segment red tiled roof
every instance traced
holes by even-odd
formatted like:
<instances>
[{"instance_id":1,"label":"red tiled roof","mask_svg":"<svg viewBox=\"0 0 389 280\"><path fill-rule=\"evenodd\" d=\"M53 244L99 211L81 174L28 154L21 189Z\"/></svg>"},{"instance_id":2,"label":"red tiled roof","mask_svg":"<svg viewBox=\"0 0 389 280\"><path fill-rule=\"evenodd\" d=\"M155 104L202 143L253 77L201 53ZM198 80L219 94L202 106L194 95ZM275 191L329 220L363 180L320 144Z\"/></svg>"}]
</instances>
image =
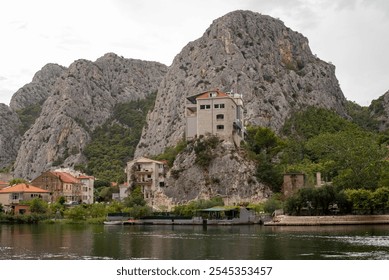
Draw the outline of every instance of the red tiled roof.
<instances>
[{"instance_id":1,"label":"red tiled roof","mask_svg":"<svg viewBox=\"0 0 389 280\"><path fill-rule=\"evenodd\" d=\"M148 158L142 157L138 157L140 158L135 159L136 163L153 163L162 164L165 162L161 161L153 160Z\"/></svg>"},{"instance_id":2,"label":"red tiled roof","mask_svg":"<svg viewBox=\"0 0 389 280\"><path fill-rule=\"evenodd\" d=\"M94 177L92 176L84 175L80 175L76 178L79 179L94 179Z\"/></svg>"},{"instance_id":3,"label":"red tiled roof","mask_svg":"<svg viewBox=\"0 0 389 280\"><path fill-rule=\"evenodd\" d=\"M209 91L202 93L198 96L197 95L196 99L205 99L210 98L209 94L212 93L217 93L217 96L215 97L228 97L228 95L226 93L222 92L219 90L213 90Z\"/></svg>"},{"instance_id":4,"label":"red tiled roof","mask_svg":"<svg viewBox=\"0 0 389 280\"><path fill-rule=\"evenodd\" d=\"M28 184L22 183L20 184L19 184L7 187L1 190L0 189L0 194L3 193L49 193L49 191L33 186Z\"/></svg>"},{"instance_id":5,"label":"red tiled roof","mask_svg":"<svg viewBox=\"0 0 389 280\"><path fill-rule=\"evenodd\" d=\"M51 173L59 178L62 182L67 183L80 183L80 181L76 178L70 174L69 173L61 172L51 171Z\"/></svg>"}]
</instances>

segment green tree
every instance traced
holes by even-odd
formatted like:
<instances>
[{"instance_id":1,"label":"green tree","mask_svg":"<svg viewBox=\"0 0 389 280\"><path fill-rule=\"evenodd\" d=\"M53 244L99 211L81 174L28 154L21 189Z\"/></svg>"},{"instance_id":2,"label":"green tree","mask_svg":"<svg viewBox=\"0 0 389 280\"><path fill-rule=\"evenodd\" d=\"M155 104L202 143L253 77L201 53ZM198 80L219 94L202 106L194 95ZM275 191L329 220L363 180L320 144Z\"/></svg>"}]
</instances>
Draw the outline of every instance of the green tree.
<instances>
[{"instance_id":1,"label":"green tree","mask_svg":"<svg viewBox=\"0 0 389 280\"><path fill-rule=\"evenodd\" d=\"M18 184L24 184L22 183L28 184L28 181L22 178L13 178L15 179L11 179L9 182L9 184L10 186Z\"/></svg>"},{"instance_id":2,"label":"green tree","mask_svg":"<svg viewBox=\"0 0 389 280\"><path fill-rule=\"evenodd\" d=\"M74 221L84 221L86 220L88 216L88 212L86 208L85 208L81 205L79 205L74 207L68 208L65 212L65 217L66 217Z\"/></svg>"},{"instance_id":3,"label":"green tree","mask_svg":"<svg viewBox=\"0 0 389 280\"><path fill-rule=\"evenodd\" d=\"M380 187L373 192L371 197L374 208L377 212L383 213L387 212L386 211L389 207L389 187Z\"/></svg>"},{"instance_id":4,"label":"green tree","mask_svg":"<svg viewBox=\"0 0 389 280\"><path fill-rule=\"evenodd\" d=\"M332 164L326 166L330 169L324 170L329 174L333 174L333 178L334 185L346 188L376 188L380 179L383 161L387 154L387 149L379 145L374 134L358 131L344 131L332 134L328 133L321 134L312 138L306 143L306 147L310 155L311 161L321 163L331 162Z\"/></svg>"},{"instance_id":5,"label":"green tree","mask_svg":"<svg viewBox=\"0 0 389 280\"><path fill-rule=\"evenodd\" d=\"M264 209L265 213L270 213L270 214L274 212L274 211L278 209L282 209L283 207L283 203L279 194L276 194L274 195L264 203Z\"/></svg>"},{"instance_id":6,"label":"green tree","mask_svg":"<svg viewBox=\"0 0 389 280\"><path fill-rule=\"evenodd\" d=\"M353 210L359 214L372 214L374 210L374 206L372 198L372 193L370 190L362 189L345 189L345 194L348 200L352 203L353 209Z\"/></svg>"},{"instance_id":7,"label":"green tree","mask_svg":"<svg viewBox=\"0 0 389 280\"><path fill-rule=\"evenodd\" d=\"M48 209L48 205L47 202L43 201L43 200L38 198L34 198L29 202L30 208L31 213L43 214L47 213Z\"/></svg>"},{"instance_id":8,"label":"green tree","mask_svg":"<svg viewBox=\"0 0 389 280\"><path fill-rule=\"evenodd\" d=\"M253 126L249 126L247 129L247 137L244 146L248 152L249 156L254 159L257 163L256 177L262 182L270 186L273 191L276 192L280 191L282 183L282 166L276 162L278 162L277 156L285 146L285 144L273 131L268 128Z\"/></svg>"},{"instance_id":9,"label":"green tree","mask_svg":"<svg viewBox=\"0 0 389 280\"><path fill-rule=\"evenodd\" d=\"M308 107L307 109L300 111L294 113L285 123L282 129L282 134L285 136L291 137L292 139L296 139L300 142L304 142L311 138L319 135L325 133L335 133L347 130L353 130L358 129L357 125L341 117L334 112L326 109L314 107Z\"/></svg>"},{"instance_id":10,"label":"green tree","mask_svg":"<svg viewBox=\"0 0 389 280\"><path fill-rule=\"evenodd\" d=\"M135 187L128 197L124 199L124 205L128 207L140 206L144 206L146 205L146 201L144 200L144 196L141 190L141 188L142 187L138 186L136 187Z\"/></svg>"},{"instance_id":11,"label":"green tree","mask_svg":"<svg viewBox=\"0 0 389 280\"><path fill-rule=\"evenodd\" d=\"M107 187L103 187L98 189L97 192L96 201L101 202L108 202L112 200L112 195L113 193L117 193L119 192L119 188L116 186L111 186Z\"/></svg>"}]
</instances>

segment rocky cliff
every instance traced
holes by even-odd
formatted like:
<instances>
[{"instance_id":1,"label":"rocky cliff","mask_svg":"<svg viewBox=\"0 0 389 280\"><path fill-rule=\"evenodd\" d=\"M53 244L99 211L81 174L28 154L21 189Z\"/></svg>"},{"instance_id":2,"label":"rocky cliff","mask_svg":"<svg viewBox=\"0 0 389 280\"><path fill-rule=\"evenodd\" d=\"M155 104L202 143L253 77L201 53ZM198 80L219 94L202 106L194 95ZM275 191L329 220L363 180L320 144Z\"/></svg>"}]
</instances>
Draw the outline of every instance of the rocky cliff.
<instances>
[{"instance_id":1,"label":"rocky cliff","mask_svg":"<svg viewBox=\"0 0 389 280\"><path fill-rule=\"evenodd\" d=\"M377 99L372 101L372 102L368 109L372 118L378 121L378 127L380 131L384 131L388 129L389 127L389 91L386 92L386 93Z\"/></svg>"},{"instance_id":2,"label":"rocky cliff","mask_svg":"<svg viewBox=\"0 0 389 280\"><path fill-rule=\"evenodd\" d=\"M247 158L242 151L238 151L233 144L225 141L220 141L213 149L207 149L206 153L211 153L209 162L206 165L197 163L201 155L195 152L196 148L201 141L210 141L203 138L190 143L177 157L167 176L165 187L160 188L160 192L154 193L154 205L160 206L165 205L169 206L174 205L184 204L192 200L201 199L210 199L214 197L221 197L226 205L252 202L257 203L269 197L271 192L267 186L259 182L255 176L256 170L256 164Z\"/></svg>"},{"instance_id":3,"label":"rocky cliff","mask_svg":"<svg viewBox=\"0 0 389 280\"><path fill-rule=\"evenodd\" d=\"M0 170L4 168L10 167L15 159L20 145L21 137L19 132L19 128L21 124L19 119L16 113L11 110L7 105L0 103Z\"/></svg>"},{"instance_id":4,"label":"rocky cliff","mask_svg":"<svg viewBox=\"0 0 389 280\"><path fill-rule=\"evenodd\" d=\"M57 79L66 69L65 67L55 64L47 64L39 71L35 74L31 82L27 84L18 90L12 97L10 103L10 107L15 111L23 109L28 107L32 105L41 104L46 100L53 91L54 85Z\"/></svg>"},{"instance_id":5,"label":"rocky cliff","mask_svg":"<svg viewBox=\"0 0 389 280\"><path fill-rule=\"evenodd\" d=\"M307 38L285 26L282 21L263 15L248 11L234 11L214 21L201 38L189 43L175 58L159 87L156 103L154 109L148 116L148 124L145 128L136 152L136 156L160 154L166 146L172 146L184 137L185 118L184 111L186 97L214 88L218 88L227 91L233 90L243 94L246 110L246 118L248 123L270 127L277 131L281 128L285 120L293 110L298 110L308 105L318 106L334 110L341 115L346 115L345 110L346 100L336 79L334 66L319 59L310 50Z\"/></svg>"},{"instance_id":6,"label":"rocky cliff","mask_svg":"<svg viewBox=\"0 0 389 280\"><path fill-rule=\"evenodd\" d=\"M156 91L159 84L167 69L165 65L159 63L123 58L111 53L105 55L94 62L83 60L77 60L61 73L54 83L50 82L48 98L43 103L40 115L32 126L25 134L15 162L14 176L32 179L45 170L55 166L67 167L83 161L83 148L90 138L90 132L103 123L111 116L113 107L119 103L144 98L149 94ZM22 102L15 100L14 105Z\"/></svg>"}]
</instances>

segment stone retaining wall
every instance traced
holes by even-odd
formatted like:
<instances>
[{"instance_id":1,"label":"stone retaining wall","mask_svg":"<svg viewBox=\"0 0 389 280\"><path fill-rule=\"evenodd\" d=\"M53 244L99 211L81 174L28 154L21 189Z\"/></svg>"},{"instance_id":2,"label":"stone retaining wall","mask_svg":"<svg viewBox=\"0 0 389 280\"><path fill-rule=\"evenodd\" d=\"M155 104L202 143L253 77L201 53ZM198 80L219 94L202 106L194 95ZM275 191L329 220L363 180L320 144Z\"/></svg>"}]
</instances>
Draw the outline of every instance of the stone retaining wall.
<instances>
[{"instance_id":1,"label":"stone retaining wall","mask_svg":"<svg viewBox=\"0 0 389 280\"><path fill-rule=\"evenodd\" d=\"M280 215L273 217L272 221L266 222L265 221L264 225L269 226L307 226L330 225L351 225L374 224L389 224L389 215L356 215L334 216L296 216Z\"/></svg>"}]
</instances>

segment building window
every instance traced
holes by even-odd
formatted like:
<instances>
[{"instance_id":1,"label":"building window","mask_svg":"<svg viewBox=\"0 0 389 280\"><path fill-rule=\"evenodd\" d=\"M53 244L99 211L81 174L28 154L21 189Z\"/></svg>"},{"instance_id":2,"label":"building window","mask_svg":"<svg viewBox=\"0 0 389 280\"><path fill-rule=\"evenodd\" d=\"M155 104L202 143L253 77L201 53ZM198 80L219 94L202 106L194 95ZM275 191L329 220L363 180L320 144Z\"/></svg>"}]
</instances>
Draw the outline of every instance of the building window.
<instances>
[{"instance_id":1,"label":"building window","mask_svg":"<svg viewBox=\"0 0 389 280\"><path fill-rule=\"evenodd\" d=\"M205 105L200 105L200 109L202 110L205 109Z\"/></svg>"},{"instance_id":2,"label":"building window","mask_svg":"<svg viewBox=\"0 0 389 280\"><path fill-rule=\"evenodd\" d=\"M217 114L216 117L217 120L224 120L224 114Z\"/></svg>"},{"instance_id":3,"label":"building window","mask_svg":"<svg viewBox=\"0 0 389 280\"><path fill-rule=\"evenodd\" d=\"M206 107L206 109L210 109L212 107L209 105L205 105Z\"/></svg>"},{"instance_id":4,"label":"building window","mask_svg":"<svg viewBox=\"0 0 389 280\"><path fill-rule=\"evenodd\" d=\"M216 127L218 131L223 130L224 130L224 125L217 125Z\"/></svg>"},{"instance_id":5,"label":"building window","mask_svg":"<svg viewBox=\"0 0 389 280\"><path fill-rule=\"evenodd\" d=\"M212 92L208 95L211 97L217 97L217 92Z\"/></svg>"},{"instance_id":6,"label":"building window","mask_svg":"<svg viewBox=\"0 0 389 280\"><path fill-rule=\"evenodd\" d=\"M214 108L217 109L219 109L219 104L214 104Z\"/></svg>"}]
</instances>

